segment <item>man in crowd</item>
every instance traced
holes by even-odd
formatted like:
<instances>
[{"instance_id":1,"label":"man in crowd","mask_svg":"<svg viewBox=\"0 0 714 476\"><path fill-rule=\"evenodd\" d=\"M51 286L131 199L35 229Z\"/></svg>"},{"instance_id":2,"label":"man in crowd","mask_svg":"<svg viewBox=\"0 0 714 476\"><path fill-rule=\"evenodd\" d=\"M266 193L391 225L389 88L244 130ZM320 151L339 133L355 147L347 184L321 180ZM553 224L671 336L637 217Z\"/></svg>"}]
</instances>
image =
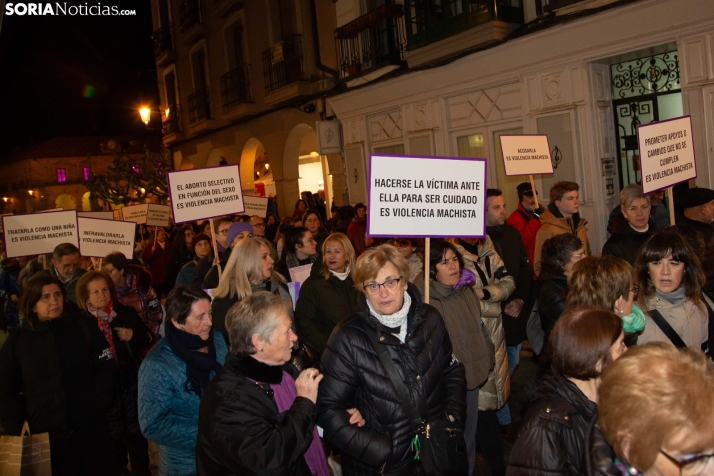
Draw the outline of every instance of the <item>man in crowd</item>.
<instances>
[{"instance_id":1,"label":"man in crowd","mask_svg":"<svg viewBox=\"0 0 714 476\"><path fill-rule=\"evenodd\" d=\"M76 285L79 278L87 272L78 266L80 259L80 251L76 246L70 243L62 243L55 247L52 255L51 266L46 270L38 271L33 277L43 274L49 274L59 279L63 284L67 293L67 299L76 303Z\"/></svg>"},{"instance_id":2,"label":"man in crowd","mask_svg":"<svg viewBox=\"0 0 714 476\"><path fill-rule=\"evenodd\" d=\"M252 215L249 222L253 229L253 236L258 237L265 238L266 228L266 224L264 218L256 215ZM276 264L279 261L275 247L269 239L269 244L271 257Z\"/></svg>"},{"instance_id":3,"label":"man in crowd","mask_svg":"<svg viewBox=\"0 0 714 476\"><path fill-rule=\"evenodd\" d=\"M677 224L685 224L690 226L701 233L708 248L714 236L714 228L710 225L714 219L714 191L710 189L698 187L688 190L685 194L682 200L682 205L684 209L684 214L677 219Z\"/></svg>"},{"instance_id":4,"label":"man in crowd","mask_svg":"<svg viewBox=\"0 0 714 476\"><path fill-rule=\"evenodd\" d=\"M509 375L512 375L520 360L520 351L523 343L526 339L526 326L530 309L525 304L529 303L531 291L533 284L533 270L530 264L525 247L517 230L506 223L506 205L501 190L495 189L487 189L486 230L494 245L495 250L502 258L506 268L514 280L516 288L512 295L503 304L503 325L505 336ZM516 432L511 429L511 417L508 402L497 413L502 436L509 443L515 442Z\"/></svg>"},{"instance_id":5,"label":"man in crowd","mask_svg":"<svg viewBox=\"0 0 714 476\"><path fill-rule=\"evenodd\" d=\"M517 186L517 190L519 201L518 208L508 218L507 223L519 232L527 252L529 261L533 265L536 236L541 226L539 219L544 210L542 206L536 207L536 202L534 192L537 196L537 191L533 189L529 182L523 182Z\"/></svg>"},{"instance_id":6,"label":"man in crowd","mask_svg":"<svg viewBox=\"0 0 714 476\"><path fill-rule=\"evenodd\" d=\"M554 236L565 233L572 233L578 236L582 242L589 256L590 252L586 226L588 222L579 216L579 186L576 182L564 181L559 181L552 186L550 192L550 202L547 208L540 217L541 228L537 231L534 255L534 266L536 274L540 273L541 250L543 243L548 239Z\"/></svg>"},{"instance_id":7,"label":"man in crowd","mask_svg":"<svg viewBox=\"0 0 714 476\"><path fill-rule=\"evenodd\" d=\"M225 252L228 247L228 231L233 222L234 221L227 217L214 219L214 229L213 231L216 238L219 255L219 262ZM216 257L212 246L208 255L201 259L194 269L193 280L193 284L200 286L202 286L204 277L213 265Z\"/></svg>"}]
</instances>

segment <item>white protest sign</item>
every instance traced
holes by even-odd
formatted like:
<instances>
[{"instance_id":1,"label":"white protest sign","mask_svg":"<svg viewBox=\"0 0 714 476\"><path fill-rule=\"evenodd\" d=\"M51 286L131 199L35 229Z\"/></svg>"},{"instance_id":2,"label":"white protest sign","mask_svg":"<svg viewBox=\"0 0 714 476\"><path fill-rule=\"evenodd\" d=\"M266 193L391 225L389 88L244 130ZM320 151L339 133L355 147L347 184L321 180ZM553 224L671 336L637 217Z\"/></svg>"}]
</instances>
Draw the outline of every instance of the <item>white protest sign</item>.
<instances>
[{"instance_id":1,"label":"white protest sign","mask_svg":"<svg viewBox=\"0 0 714 476\"><path fill-rule=\"evenodd\" d=\"M501 135L500 140L505 172L505 176L523 175L550 174L554 173L550 152L548 140L546 135Z\"/></svg>"},{"instance_id":2,"label":"white protest sign","mask_svg":"<svg viewBox=\"0 0 714 476\"><path fill-rule=\"evenodd\" d=\"M107 220L114 220L114 211L84 211L82 212L77 212L77 216L80 217L100 219Z\"/></svg>"},{"instance_id":3,"label":"white protest sign","mask_svg":"<svg viewBox=\"0 0 714 476\"><path fill-rule=\"evenodd\" d=\"M238 165L229 165L227 166L168 172L167 174L174 220L175 224L183 223L200 219L211 218L244 212L244 206Z\"/></svg>"},{"instance_id":4,"label":"white protest sign","mask_svg":"<svg viewBox=\"0 0 714 476\"><path fill-rule=\"evenodd\" d=\"M123 218L123 221L132 222L139 224L145 224L146 222L148 210L148 204L140 204L142 205L125 206L121 209L121 213Z\"/></svg>"},{"instance_id":5,"label":"white protest sign","mask_svg":"<svg viewBox=\"0 0 714 476\"><path fill-rule=\"evenodd\" d=\"M7 257L25 256L52 253L57 245L64 243L70 243L78 247L77 215L75 210L18 215L11 215L2 217Z\"/></svg>"},{"instance_id":6,"label":"white protest sign","mask_svg":"<svg viewBox=\"0 0 714 476\"><path fill-rule=\"evenodd\" d=\"M82 256L95 257L103 257L117 250L129 258L133 257L134 248L134 241L136 224L132 222L126 222L82 217L78 217L78 221L80 240L80 249Z\"/></svg>"},{"instance_id":7,"label":"white protest sign","mask_svg":"<svg viewBox=\"0 0 714 476\"><path fill-rule=\"evenodd\" d=\"M673 186L688 180L696 178L697 174L691 130L691 116L685 116L674 119L638 126L637 132L641 166L643 194L646 194Z\"/></svg>"},{"instance_id":8,"label":"white protest sign","mask_svg":"<svg viewBox=\"0 0 714 476\"><path fill-rule=\"evenodd\" d=\"M146 219L145 224L151 226L170 226L170 221L171 207L166 205L152 204L148 204Z\"/></svg>"},{"instance_id":9,"label":"white protest sign","mask_svg":"<svg viewBox=\"0 0 714 476\"><path fill-rule=\"evenodd\" d=\"M245 209L244 213L248 215L256 215L261 217L265 217L267 213L268 199L267 197L245 196L243 197Z\"/></svg>"},{"instance_id":10,"label":"white protest sign","mask_svg":"<svg viewBox=\"0 0 714 476\"><path fill-rule=\"evenodd\" d=\"M485 237L486 177L486 160L473 158L392 156L371 154L369 174L369 208L367 228L369 236L383 237Z\"/></svg>"}]
</instances>

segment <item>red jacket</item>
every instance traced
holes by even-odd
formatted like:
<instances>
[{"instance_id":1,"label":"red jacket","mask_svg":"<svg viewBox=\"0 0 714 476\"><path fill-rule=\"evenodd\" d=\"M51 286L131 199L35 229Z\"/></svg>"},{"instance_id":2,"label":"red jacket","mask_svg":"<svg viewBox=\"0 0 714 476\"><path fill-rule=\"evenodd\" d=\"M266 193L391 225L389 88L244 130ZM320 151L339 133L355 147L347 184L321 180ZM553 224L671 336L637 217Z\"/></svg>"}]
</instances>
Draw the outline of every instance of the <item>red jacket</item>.
<instances>
[{"instance_id":1,"label":"red jacket","mask_svg":"<svg viewBox=\"0 0 714 476\"><path fill-rule=\"evenodd\" d=\"M536 238L537 233L541 226L540 221L525 210L520 202L517 209L507 218L507 223L517 229L520 234L528 255L530 261L534 266L534 257Z\"/></svg>"},{"instance_id":2,"label":"red jacket","mask_svg":"<svg viewBox=\"0 0 714 476\"><path fill-rule=\"evenodd\" d=\"M152 285L157 285L164 284L166 280L166 269L172 247L171 242L167 239L164 244L163 249L157 241L155 251L153 242L145 247L142 258L148 265L149 271L152 277L151 282Z\"/></svg>"}]
</instances>

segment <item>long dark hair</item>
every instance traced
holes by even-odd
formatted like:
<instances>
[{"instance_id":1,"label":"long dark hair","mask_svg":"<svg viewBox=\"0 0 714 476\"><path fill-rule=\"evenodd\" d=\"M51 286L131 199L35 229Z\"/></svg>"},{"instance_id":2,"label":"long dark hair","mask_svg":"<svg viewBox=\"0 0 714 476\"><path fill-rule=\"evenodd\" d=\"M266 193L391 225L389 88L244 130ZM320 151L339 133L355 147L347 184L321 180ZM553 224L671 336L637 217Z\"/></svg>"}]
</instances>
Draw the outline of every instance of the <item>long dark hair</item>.
<instances>
[{"instance_id":1,"label":"long dark hair","mask_svg":"<svg viewBox=\"0 0 714 476\"><path fill-rule=\"evenodd\" d=\"M294 227L287 230L284 236L284 244L282 252L281 261L285 261L288 253L295 254L297 244L298 245L302 245L302 240L305 233L309 232L308 228L302 227Z\"/></svg>"},{"instance_id":2,"label":"long dark hair","mask_svg":"<svg viewBox=\"0 0 714 476\"><path fill-rule=\"evenodd\" d=\"M193 228L189 225L183 225L178 229L174 239L172 250L172 254L177 254L183 264L191 260L191 257L194 251L188 249L190 242L186 243L185 232L187 230L193 231Z\"/></svg>"}]
</instances>

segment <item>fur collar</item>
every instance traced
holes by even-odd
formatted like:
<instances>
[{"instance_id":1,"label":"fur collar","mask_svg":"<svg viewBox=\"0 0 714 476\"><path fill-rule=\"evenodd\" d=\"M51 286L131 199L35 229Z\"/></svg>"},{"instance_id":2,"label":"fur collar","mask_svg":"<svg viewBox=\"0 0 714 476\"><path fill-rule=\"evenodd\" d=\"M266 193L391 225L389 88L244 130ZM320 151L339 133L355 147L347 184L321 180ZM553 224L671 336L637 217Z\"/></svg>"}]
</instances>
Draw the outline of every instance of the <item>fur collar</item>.
<instances>
[{"instance_id":1,"label":"fur collar","mask_svg":"<svg viewBox=\"0 0 714 476\"><path fill-rule=\"evenodd\" d=\"M264 363L260 362L249 355L238 356L229 354L226 360L226 365L230 365L241 374L248 378L257 382L272 384L279 384L282 380L283 370L282 366L271 366Z\"/></svg>"}]
</instances>

